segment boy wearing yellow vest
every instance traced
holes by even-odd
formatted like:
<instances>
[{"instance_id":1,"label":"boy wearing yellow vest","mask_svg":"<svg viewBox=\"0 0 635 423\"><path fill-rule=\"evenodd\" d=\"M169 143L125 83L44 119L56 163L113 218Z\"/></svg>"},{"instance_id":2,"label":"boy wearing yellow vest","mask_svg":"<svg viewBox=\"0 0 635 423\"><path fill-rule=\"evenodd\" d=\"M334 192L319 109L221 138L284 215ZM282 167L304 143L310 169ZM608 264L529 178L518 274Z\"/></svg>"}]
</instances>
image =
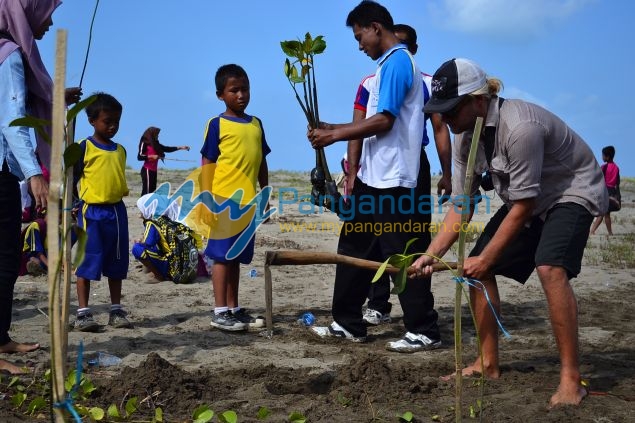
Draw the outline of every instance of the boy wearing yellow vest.
<instances>
[{"instance_id":1,"label":"boy wearing yellow vest","mask_svg":"<svg viewBox=\"0 0 635 423\"><path fill-rule=\"evenodd\" d=\"M119 128L122 106L113 96L103 93L96 93L96 100L86 108L89 122L94 129L93 135L79 142L83 154L74 169L75 181L79 183L78 192L81 203L78 213L78 225L87 232L87 242L84 260L76 270L78 306L77 316L73 326L76 330L87 332L99 331L100 326L94 319L88 304L90 292L90 280L101 280L102 274L107 277L111 299L111 309L108 325L119 328L132 328L121 305L122 280L127 277L128 265L128 221L126 208L121 198L129 194L125 176L126 154L125 148L112 140Z\"/></svg>"}]
</instances>

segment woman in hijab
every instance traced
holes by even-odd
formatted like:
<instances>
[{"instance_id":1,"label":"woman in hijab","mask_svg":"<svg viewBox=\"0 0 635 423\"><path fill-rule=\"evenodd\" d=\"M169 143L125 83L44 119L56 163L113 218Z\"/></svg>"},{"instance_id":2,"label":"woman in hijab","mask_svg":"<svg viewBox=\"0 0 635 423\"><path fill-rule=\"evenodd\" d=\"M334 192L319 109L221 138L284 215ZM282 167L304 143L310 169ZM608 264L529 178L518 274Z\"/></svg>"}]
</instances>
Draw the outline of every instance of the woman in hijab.
<instances>
[{"instance_id":1,"label":"woman in hijab","mask_svg":"<svg viewBox=\"0 0 635 423\"><path fill-rule=\"evenodd\" d=\"M139 161L144 161L141 171L142 185L142 196L149 193L153 193L156 189L157 181L158 159L165 159L165 153L172 152L179 150L190 150L190 146L183 146L175 147L165 146L160 143L158 137L161 128L149 127L144 133L141 138L139 144L137 157Z\"/></svg>"},{"instance_id":2,"label":"woman in hijab","mask_svg":"<svg viewBox=\"0 0 635 423\"><path fill-rule=\"evenodd\" d=\"M14 286L18 275L20 260L21 200L19 180L27 180L37 208L46 208L48 185L42 174L42 169L36 157L36 153L48 169L50 161L50 146L38 136L36 148L32 142L27 127L10 127L9 122L28 114L47 120L51 120L52 98L52 81L41 59L36 41L41 39L53 23L52 18L53 11L61 4L61 0L0 0L0 111L0 196L0 223L2 242L0 246L0 353L26 353L40 348L38 343L19 343L12 340L8 333L11 323ZM24 373L23 369L8 361L0 359L0 371L15 374ZM67 104L77 102L82 94L80 88L70 88L65 91Z\"/></svg>"}]
</instances>

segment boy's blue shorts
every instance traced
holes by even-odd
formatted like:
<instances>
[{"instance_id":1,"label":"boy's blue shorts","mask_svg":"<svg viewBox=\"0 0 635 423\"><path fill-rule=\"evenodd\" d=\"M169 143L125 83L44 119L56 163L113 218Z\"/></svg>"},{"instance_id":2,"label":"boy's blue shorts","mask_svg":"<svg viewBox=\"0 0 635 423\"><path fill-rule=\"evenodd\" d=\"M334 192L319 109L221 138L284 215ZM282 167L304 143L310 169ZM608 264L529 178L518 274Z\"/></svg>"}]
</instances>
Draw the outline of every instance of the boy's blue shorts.
<instances>
[{"instance_id":1,"label":"boy's blue shorts","mask_svg":"<svg viewBox=\"0 0 635 423\"><path fill-rule=\"evenodd\" d=\"M76 276L91 280L100 280L102 273L106 278L119 279L126 279L129 265L128 244L129 234L127 213L125 203L121 202L111 205L96 205L82 204L78 214L78 226L87 232L87 241L84 260L76 271Z\"/></svg>"},{"instance_id":2,"label":"boy's blue shorts","mask_svg":"<svg viewBox=\"0 0 635 423\"><path fill-rule=\"evenodd\" d=\"M232 261L237 261L242 264L248 264L252 261L254 253L255 238L253 235L241 253L235 258L229 261L226 257L230 249L238 238L243 233L240 233L229 238L217 240L215 239L209 239L205 251L205 255L216 262L225 263Z\"/></svg>"}]
</instances>

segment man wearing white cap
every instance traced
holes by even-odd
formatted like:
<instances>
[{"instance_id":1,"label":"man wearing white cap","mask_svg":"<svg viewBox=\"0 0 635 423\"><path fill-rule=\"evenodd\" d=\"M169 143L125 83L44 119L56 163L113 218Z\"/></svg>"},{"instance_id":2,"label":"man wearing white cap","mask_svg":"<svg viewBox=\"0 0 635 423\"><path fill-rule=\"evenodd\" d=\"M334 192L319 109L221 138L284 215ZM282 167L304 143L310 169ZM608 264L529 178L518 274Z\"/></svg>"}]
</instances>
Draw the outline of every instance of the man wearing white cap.
<instances>
[{"instance_id":1,"label":"man wearing white cap","mask_svg":"<svg viewBox=\"0 0 635 423\"><path fill-rule=\"evenodd\" d=\"M547 299L552 326L561 359L560 384L549 405L578 404L587 393L581 385L578 356L577 317L577 302L569 280L580 272L582 258L593 217L604 213L608 206L608 197L602 181L603 176L591 150L581 137L555 115L539 106L520 100L505 100L497 96L503 84L497 78L489 78L477 64L467 59L453 59L444 63L433 76L431 100L424 107L425 113L439 113L455 135L453 157L455 169L453 184L456 192L464 192L464 179L470 142L477 117L484 118L484 129L480 137L473 184L469 191L473 200L478 192L482 172L487 170L491 173L494 187L504 203L486 226L464 265L464 276L482 281L496 312L500 313L500 302L495 275L502 275L524 283L535 267ZM499 378L498 333L496 319L483 292L471 286L470 296L481 340L485 377ZM459 236L455 231L439 232L430 245L426 253L439 257L443 256ZM450 228L461 220L461 213L474 213L470 203L455 201L455 207L448 210L444 219L445 227ZM423 256L414 263L420 275L431 275L433 258ZM481 372L481 360L478 356L473 364L463 370L464 376Z\"/></svg>"}]
</instances>

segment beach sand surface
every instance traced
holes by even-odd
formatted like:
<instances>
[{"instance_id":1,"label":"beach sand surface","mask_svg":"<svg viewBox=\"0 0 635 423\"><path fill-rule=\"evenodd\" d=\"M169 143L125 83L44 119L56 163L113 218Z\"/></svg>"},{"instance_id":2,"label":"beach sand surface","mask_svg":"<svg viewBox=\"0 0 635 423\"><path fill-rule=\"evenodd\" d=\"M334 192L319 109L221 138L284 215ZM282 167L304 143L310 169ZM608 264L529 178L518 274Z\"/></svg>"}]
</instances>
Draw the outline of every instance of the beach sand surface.
<instances>
[{"instance_id":1,"label":"beach sand surface","mask_svg":"<svg viewBox=\"0 0 635 423\"><path fill-rule=\"evenodd\" d=\"M402 312L396 295L391 297L393 323L370 328L368 342L361 344L315 338L296 320L307 310L315 315L317 325L329 324L335 265L272 266L274 332L270 338L261 330L230 334L210 327L213 294L209 277L184 286L168 282L148 284L149 277L131 257L129 276L124 282L122 302L134 324L134 329L114 329L108 326L109 296L106 280L92 283L90 303L97 321L105 326L100 333L69 332L69 366L74 367L81 341L86 361L101 351L121 357L122 364L112 367L84 367L97 389L83 405L106 408L111 404L123 405L130 397L138 397L140 404L134 420L151 421L155 407L162 407L165 422L191 422L193 410L204 403L217 413L233 409L241 422L255 422L262 406L272 413L265 421L285 422L294 411L306 416L308 422L346 422L399 421L398 416L411 411L416 422L454 421L455 381L445 382L438 378L455 370L453 323L455 285L449 272L434 274L433 285L443 342L442 349L405 355L385 350L385 344L404 335ZM630 179L623 182L623 209L613 215L614 237L607 237L604 225L590 238L581 274L572 282L578 299L581 370L592 392L579 406L547 410L547 405L558 384L559 360L548 317L545 298L535 272L524 286L501 277L502 323L512 337L500 339L501 378L486 381L482 391L483 422L622 422L634 420L635 380L634 270L635 188ZM285 203L283 213L258 229L254 262L241 268L240 303L256 314L265 314L264 252L279 250L336 252L338 220L329 213L313 213ZM35 376L49 367L48 292L46 277L25 276L16 283L12 337L18 341L40 341L42 349L20 356L1 356L12 361L35 363ZM142 236L143 227L135 204L141 190L138 172L128 171L131 196L126 198L130 227L130 243ZM281 187L296 187L300 193L309 193L309 173L272 172L271 184L276 192ZM475 332L468 309L463 300L463 362L471 362L476 354ZM463 415L469 421L471 409L478 410L481 387L477 379L463 379ZM0 401L0 421L28 421L36 419L14 409L7 394ZM160 180L181 183L188 172L160 170ZM321 229L284 232L285 224L303 225ZM492 216L482 209L475 220L484 223ZM71 311L76 311L75 284L71 288ZM7 376L2 377L1 392L9 392ZM491 199L492 212L501 204L496 197ZM436 212L432 220L439 221L443 216ZM33 375L21 377L26 383ZM253 268L257 276L248 276ZM279 205L277 196L271 204Z\"/></svg>"}]
</instances>

